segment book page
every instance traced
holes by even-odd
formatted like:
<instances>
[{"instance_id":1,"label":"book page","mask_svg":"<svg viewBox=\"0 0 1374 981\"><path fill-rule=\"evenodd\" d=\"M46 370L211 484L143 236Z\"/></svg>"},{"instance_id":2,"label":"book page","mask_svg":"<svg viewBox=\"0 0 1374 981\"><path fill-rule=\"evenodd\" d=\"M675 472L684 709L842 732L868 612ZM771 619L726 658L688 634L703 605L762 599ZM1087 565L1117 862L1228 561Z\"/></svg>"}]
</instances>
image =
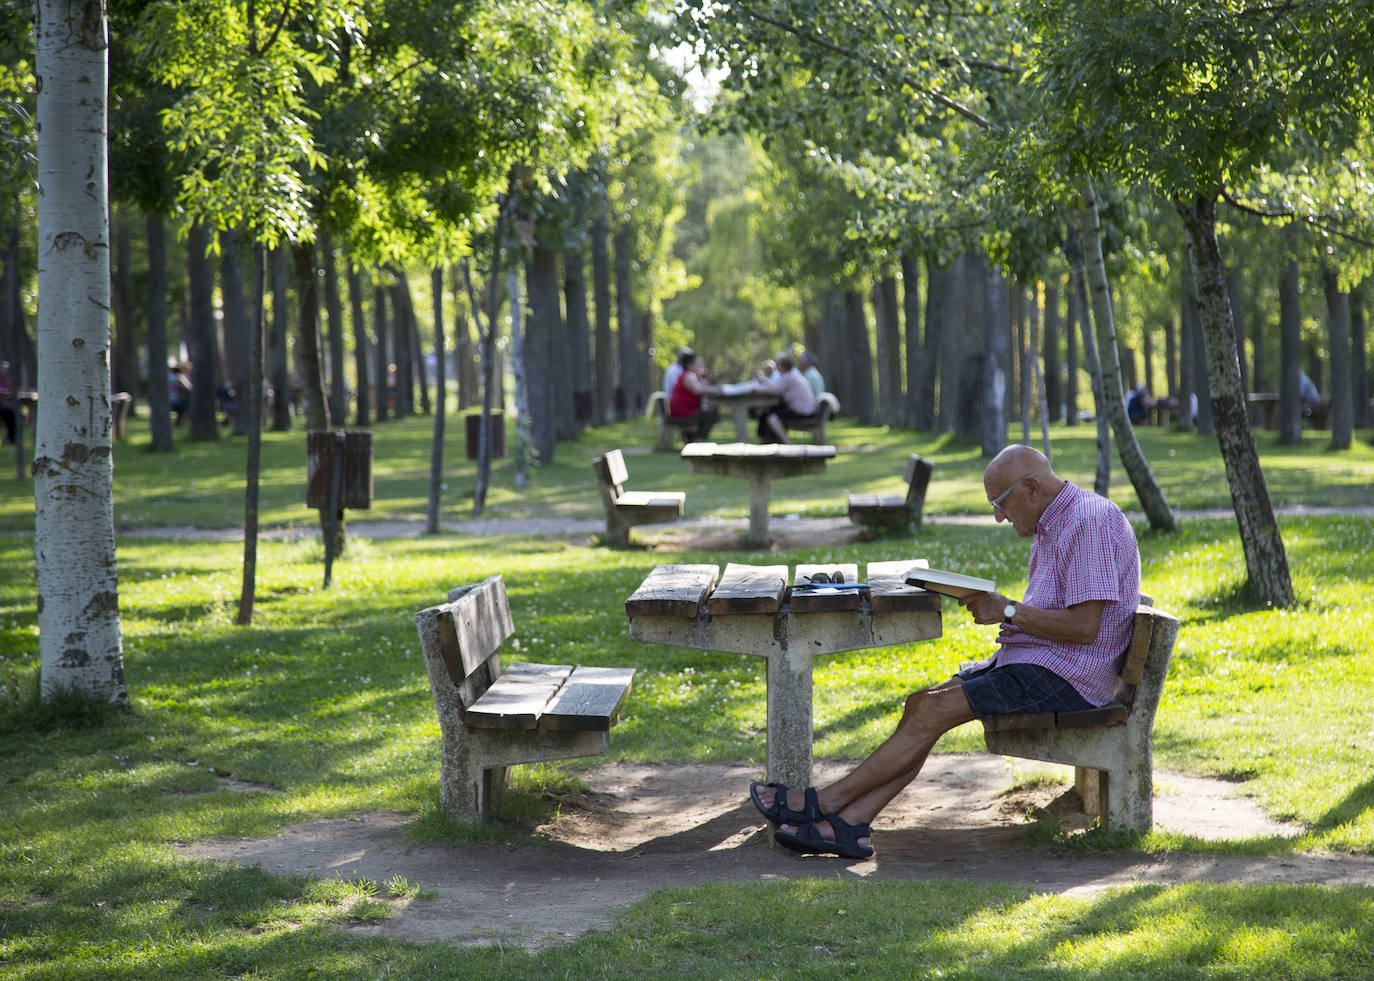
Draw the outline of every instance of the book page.
<instances>
[{"instance_id":1,"label":"book page","mask_svg":"<svg viewBox=\"0 0 1374 981\"><path fill-rule=\"evenodd\" d=\"M958 599L995 589L994 581L966 575L934 569L915 567L908 571L905 578L905 583Z\"/></svg>"}]
</instances>

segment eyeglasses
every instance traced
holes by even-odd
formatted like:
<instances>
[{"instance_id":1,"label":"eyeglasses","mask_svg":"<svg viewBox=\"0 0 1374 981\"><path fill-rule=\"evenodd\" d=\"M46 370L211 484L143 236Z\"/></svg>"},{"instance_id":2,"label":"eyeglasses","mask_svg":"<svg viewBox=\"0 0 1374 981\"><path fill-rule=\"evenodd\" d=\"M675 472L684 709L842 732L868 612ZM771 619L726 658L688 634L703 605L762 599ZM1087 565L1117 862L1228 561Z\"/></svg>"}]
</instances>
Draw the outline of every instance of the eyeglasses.
<instances>
[{"instance_id":1,"label":"eyeglasses","mask_svg":"<svg viewBox=\"0 0 1374 981\"><path fill-rule=\"evenodd\" d=\"M1003 492L989 502L994 511L1001 511L1004 503L1007 499L1014 488L1019 484L1026 480L1036 476L1034 473L1029 473L1017 478L1005 488Z\"/></svg>"}]
</instances>

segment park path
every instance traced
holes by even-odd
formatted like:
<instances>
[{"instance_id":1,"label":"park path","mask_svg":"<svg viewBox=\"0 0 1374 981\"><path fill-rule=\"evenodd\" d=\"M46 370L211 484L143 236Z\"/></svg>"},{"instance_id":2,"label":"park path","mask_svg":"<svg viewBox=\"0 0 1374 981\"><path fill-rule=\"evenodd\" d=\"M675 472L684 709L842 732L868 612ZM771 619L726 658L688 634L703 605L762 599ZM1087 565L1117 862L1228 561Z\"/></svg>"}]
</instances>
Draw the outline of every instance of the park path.
<instances>
[{"instance_id":1,"label":"park path","mask_svg":"<svg viewBox=\"0 0 1374 981\"><path fill-rule=\"evenodd\" d=\"M441 533L481 537L513 535L546 536L593 536L605 530L605 518L529 517L521 518L485 518L441 523ZM791 515L771 516L770 529L780 541L805 540L815 533L827 538L847 533L857 537L859 529L842 516L814 518ZM681 533L701 533L712 539L718 533L745 532L749 519L707 517L691 518L669 524L637 526L636 535L663 535L681 537ZM242 540L242 528L204 529L188 526L152 526L118 530L120 536L144 538L195 538L211 540ZM397 520L376 521L349 519L346 526L351 536L372 539L419 537L424 531L424 522ZM1333 507L1290 505L1274 508L1277 514L1287 516L1352 516L1374 517L1374 507ZM928 515L923 519L926 526L955 525L995 525L992 514ZM263 529L260 537L266 540L296 540L317 536L320 532L315 524ZM1234 511L1224 508L1175 511L1179 519L1232 517ZM1143 513L1127 511L1127 517L1137 523L1145 521Z\"/></svg>"}]
</instances>

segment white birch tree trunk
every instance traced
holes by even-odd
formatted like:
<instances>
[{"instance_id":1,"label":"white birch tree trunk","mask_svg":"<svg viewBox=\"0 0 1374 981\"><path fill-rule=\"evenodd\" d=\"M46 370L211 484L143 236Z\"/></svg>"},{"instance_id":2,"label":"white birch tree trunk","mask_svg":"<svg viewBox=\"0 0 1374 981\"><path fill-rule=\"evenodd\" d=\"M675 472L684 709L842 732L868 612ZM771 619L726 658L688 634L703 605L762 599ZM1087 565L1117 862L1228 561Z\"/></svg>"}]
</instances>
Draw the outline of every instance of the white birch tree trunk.
<instances>
[{"instance_id":1,"label":"white birch tree trunk","mask_svg":"<svg viewBox=\"0 0 1374 981\"><path fill-rule=\"evenodd\" d=\"M110 341L109 223L106 144L107 30L103 0L35 0L39 202L38 269L38 387L40 404L34 457L35 551L42 697L72 688L120 705L128 703L123 670L113 518L109 355Z\"/></svg>"}]
</instances>

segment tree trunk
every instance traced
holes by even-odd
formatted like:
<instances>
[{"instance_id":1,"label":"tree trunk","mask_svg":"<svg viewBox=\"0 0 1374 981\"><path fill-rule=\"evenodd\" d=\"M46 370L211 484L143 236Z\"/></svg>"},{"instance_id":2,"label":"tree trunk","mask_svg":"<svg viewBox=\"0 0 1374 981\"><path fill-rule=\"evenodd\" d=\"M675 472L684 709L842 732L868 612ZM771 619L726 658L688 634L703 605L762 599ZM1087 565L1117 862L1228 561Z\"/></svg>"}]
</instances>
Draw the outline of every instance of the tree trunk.
<instances>
[{"instance_id":1,"label":"tree trunk","mask_svg":"<svg viewBox=\"0 0 1374 981\"><path fill-rule=\"evenodd\" d=\"M986 264L983 332L982 401L980 427L980 440L983 457L990 458L1008 444L1006 411L1007 411L1010 352L1010 325L1007 301L1007 284L998 266Z\"/></svg>"},{"instance_id":2,"label":"tree trunk","mask_svg":"<svg viewBox=\"0 0 1374 981\"><path fill-rule=\"evenodd\" d=\"M393 387L395 383L389 359L387 304L387 292L385 286L379 283L374 288L374 351L375 408L375 417L378 423L387 422Z\"/></svg>"},{"instance_id":3,"label":"tree trunk","mask_svg":"<svg viewBox=\"0 0 1374 981\"><path fill-rule=\"evenodd\" d=\"M615 396L616 418L621 420L632 417L632 390L634 383L635 325L631 278L630 232L628 225L617 229L613 237L612 244L616 298L618 369Z\"/></svg>"},{"instance_id":4,"label":"tree trunk","mask_svg":"<svg viewBox=\"0 0 1374 981\"><path fill-rule=\"evenodd\" d=\"M1247 334L1246 327L1242 314L1240 274L1233 270L1226 276L1226 287L1230 304L1232 308L1235 328L1235 341L1237 349L1241 388L1242 394L1257 390L1250 387L1248 376L1247 360L1245 355ZM1258 337L1255 338L1255 346L1259 345Z\"/></svg>"},{"instance_id":5,"label":"tree trunk","mask_svg":"<svg viewBox=\"0 0 1374 981\"><path fill-rule=\"evenodd\" d=\"M307 430L329 430L329 423L324 393L323 370L319 338L319 300L317 266L313 243L299 242L292 245L298 307L297 319Z\"/></svg>"},{"instance_id":6,"label":"tree trunk","mask_svg":"<svg viewBox=\"0 0 1374 981\"><path fill-rule=\"evenodd\" d=\"M1082 343L1084 367L1089 377L1093 394L1097 440L1097 463L1094 485L1095 492L1104 497L1109 494L1111 461L1111 430L1107 415L1096 339L1092 328L1084 259L1077 226L1071 225L1065 240L1065 251L1070 265L1075 311Z\"/></svg>"},{"instance_id":7,"label":"tree trunk","mask_svg":"<svg viewBox=\"0 0 1374 981\"><path fill-rule=\"evenodd\" d=\"M131 237L125 209L121 209L117 217L115 250L117 265L112 283L113 293L112 311L115 331L112 365L112 390L127 392L132 396L136 406L140 392L138 365L137 331L132 309Z\"/></svg>"},{"instance_id":8,"label":"tree trunk","mask_svg":"<svg viewBox=\"0 0 1374 981\"><path fill-rule=\"evenodd\" d=\"M1189 404L1192 420L1199 435L1215 435L1215 424L1210 405L1210 389L1207 376L1205 346L1196 297L1196 288L1189 275L1184 278L1187 284L1182 298L1184 322L1188 325L1186 335L1189 339L1190 377L1192 382L1191 388L1197 395L1197 412L1191 413L1191 397Z\"/></svg>"},{"instance_id":9,"label":"tree trunk","mask_svg":"<svg viewBox=\"0 0 1374 981\"><path fill-rule=\"evenodd\" d=\"M1044 379L1041 373L1038 353L1041 344L1040 331L1040 305L1037 287L1032 289L1030 308L1030 320L1029 324L1030 344L1029 358L1035 395L1038 400L1042 440L1042 451L1047 459L1052 459L1049 425L1050 417Z\"/></svg>"},{"instance_id":10,"label":"tree trunk","mask_svg":"<svg viewBox=\"0 0 1374 981\"><path fill-rule=\"evenodd\" d=\"M1352 394L1354 405L1354 425L1359 428L1367 428L1371 425L1370 388L1366 352L1366 324L1362 288L1358 287L1350 293L1350 315Z\"/></svg>"},{"instance_id":11,"label":"tree trunk","mask_svg":"<svg viewBox=\"0 0 1374 981\"><path fill-rule=\"evenodd\" d=\"M918 373L914 382L915 394L913 425L920 430L932 433L936 427L936 381L946 320L946 307L949 296L951 277L949 271L938 266L932 257L926 260L926 295L924 335Z\"/></svg>"},{"instance_id":12,"label":"tree trunk","mask_svg":"<svg viewBox=\"0 0 1374 981\"><path fill-rule=\"evenodd\" d=\"M174 448L168 385L168 357L166 328L167 310L167 278L165 229L161 216L150 212L146 218L148 261L148 359L150 434L151 449L156 452L172 452Z\"/></svg>"},{"instance_id":13,"label":"tree trunk","mask_svg":"<svg viewBox=\"0 0 1374 981\"><path fill-rule=\"evenodd\" d=\"M249 358L248 350L251 313L244 289L240 241L236 232L227 230L220 233L221 262L220 266L225 360L225 374L234 391L233 435L247 435L247 420L243 408L248 388Z\"/></svg>"},{"instance_id":14,"label":"tree trunk","mask_svg":"<svg viewBox=\"0 0 1374 981\"><path fill-rule=\"evenodd\" d=\"M22 353L25 339L21 311L20 294L19 199L16 195L12 203L13 216L6 233L6 252L3 302L5 318L4 338L7 345L7 356L11 363L9 407L15 420L15 476L18 481L26 481L31 473L25 449L24 433L25 425L24 411L16 393L33 380L26 373Z\"/></svg>"},{"instance_id":15,"label":"tree trunk","mask_svg":"<svg viewBox=\"0 0 1374 981\"><path fill-rule=\"evenodd\" d=\"M392 302L390 320L394 370L394 417L398 419L408 418L414 411L414 380L411 335L409 292L408 284L404 270L397 268L392 271L396 279L389 291Z\"/></svg>"},{"instance_id":16,"label":"tree trunk","mask_svg":"<svg viewBox=\"0 0 1374 981\"><path fill-rule=\"evenodd\" d=\"M1048 411L1047 422L1059 419L1063 400L1061 382L1059 293L1057 276L1045 283L1043 325L1043 376L1044 396Z\"/></svg>"},{"instance_id":17,"label":"tree trunk","mask_svg":"<svg viewBox=\"0 0 1374 981\"><path fill-rule=\"evenodd\" d=\"M1291 226L1283 234L1285 261L1279 284L1280 334L1279 442L1283 444L1298 444L1302 437L1302 408L1300 398L1301 354L1301 319L1299 265L1293 247L1296 243L1297 233Z\"/></svg>"},{"instance_id":18,"label":"tree trunk","mask_svg":"<svg viewBox=\"0 0 1374 981\"><path fill-rule=\"evenodd\" d=\"M964 349L971 335L968 308L978 306L982 300L969 290L969 276L970 252L958 257L949 274L949 299L944 306L944 319L938 333L943 340L938 363L939 384L938 432L960 434L961 407L964 401L961 385L963 373Z\"/></svg>"},{"instance_id":19,"label":"tree trunk","mask_svg":"<svg viewBox=\"0 0 1374 981\"><path fill-rule=\"evenodd\" d=\"M914 426L917 418L922 366L924 359L921 338L921 303L919 283L920 264L914 257L904 254L901 258L903 319L906 389L899 420L902 425Z\"/></svg>"},{"instance_id":20,"label":"tree trunk","mask_svg":"<svg viewBox=\"0 0 1374 981\"><path fill-rule=\"evenodd\" d=\"M440 516L443 482L443 465L447 391L443 312L444 279L442 266L436 265L431 269L431 280L433 301L436 366L436 400L433 418L428 505L425 532L429 534L437 534L440 530Z\"/></svg>"},{"instance_id":21,"label":"tree trunk","mask_svg":"<svg viewBox=\"0 0 1374 981\"><path fill-rule=\"evenodd\" d=\"M1331 353L1330 362L1331 369L1329 386L1331 439L1330 446L1333 450L1349 450L1353 436L1353 411L1350 360L1342 355L1350 349L1350 312L1349 295L1340 290L1338 272L1334 265L1324 264L1322 268L1323 285L1327 310L1328 349Z\"/></svg>"},{"instance_id":22,"label":"tree trunk","mask_svg":"<svg viewBox=\"0 0 1374 981\"><path fill-rule=\"evenodd\" d=\"M900 348L901 327L895 279L889 275L881 278L873 287L873 299L877 356L877 379L878 387L876 419L881 425L897 426L902 423L904 398L902 394Z\"/></svg>"},{"instance_id":23,"label":"tree trunk","mask_svg":"<svg viewBox=\"0 0 1374 981\"><path fill-rule=\"evenodd\" d=\"M108 43L104 5L63 0L35 0L35 12L39 204L38 229L38 390L42 409L38 417L34 455L35 535L41 695L45 700L70 687L122 707L129 704L123 669L113 511L110 379L110 281L106 127L107 57Z\"/></svg>"},{"instance_id":24,"label":"tree trunk","mask_svg":"<svg viewBox=\"0 0 1374 981\"><path fill-rule=\"evenodd\" d=\"M270 258L273 310L270 340L270 355L267 360L273 389L273 404L272 431L288 431L291 427L291 381L288 357L288 277L285 245L280 245L271 250Z\"/></svg>"},{"instance_id":25,"label":"tree trunk","mask_svg":"<svg viewBox=\"0 0 1374 981\"><path fill-rule=\"evenodd\" d=\"M1079 376L1078 327L1084 315L1080 302L1081 274L1076 279L1072 272L1066 289L1065 348L1065 388L1064 393L1065 423L1071 427L1079 424L1078 396L1079 386Z\"/></svg>"},{"instance_id":26,"label":"tree trunk","mask_svg":"<svg viewBox=\"0 0 1374 981\"><path fill-rule=\"evenodd\" d=\"M360 428L368 428L371 423L371 411L372 387L369 381L369 348L363 299L361 276L350 261L346 275L354 346L355 392L355 424Z\"/></svg>"},{"instance_id":27,"label":"tree trunk","mask_svg":"<svg viewBox=\"0 0 1374 981\"><path fill-rule=\"evenodd\" d=\"M1015 327L1019 410L1022 432L1021 442L1025 445L1031 445L1032 400L1034 391L1033 368L1036 358L1034 346L1029 336L1030 332L1026 308L1025 291L1018 286L1012 296L1014 304L1013 319Z\"/></svg>"},{"instance_id":28,"label":"tree trunk","mask_svg":"<svg viewBox=\"0 0 1374 981\"><path fill-rule=\"evenodd\" d=\"M190 316L186 338L191 365L190 436L193 441L216 441L219 436L217 420L217 392L218 364L214 302L214 283L213 266L209 253L212 233L206 224L196 222L190 229L187 246Z\"/></svg>"},{"instance_id":29,"label":"tree trunk","mask_svg":"<svg viewBox=\"0 0 1374 981\"><path fill-rule=\"evenodd\" d=\"M264 400L262 386L264 371L263 337L266 331L266 267L269 261L268 251L260 242L253 249L253 278L251 322L248 333L248 385L240 400L240 410L247 422L247 445L245 469L244 551L240 599L235 621L238 626L251 624L255 601L260 479L261 473L261 444Z\"/></svg>"},{"instance_id":30,"label":"tree trunk","mask_svg":"<svg viewBox=\"0 0 1374 981\"><path fill-rule=\"evenodd\" d=\"M320 257L324 270L324 304L326 313L329 359L329 412L331 428L344 428L347 423L347 386L345 374L345 348L342 309L337 271L337 258L330 233L322 232L320 242Z\"/></svg>"},{"instance_id":31,"label":"tree trunk","mask_svg":"<svg viewBox=\"0 0 1374 981\"><path fill-rule=\"evenodd\" d=\"M1086 272L1092 286L1092 313L1095 324L1099 363L1107 413L1117 440L1118 454L1152 529L1159 531L1176 530L1176 521L1140 447L1133 427L1126 414L1118 360L1116 330L1101 245L1100 219L1091 183L1085 180L1083 218L1089 230L1084 245Z\"/></svg>"},{"instance_id":32,"label":"tree trunk","mask_svg":"<svg viewBox=\"0 0 1374 981\"><path fill-rule=\"evenodd\" d=\"M418 385L420 400L420 414L429 415L433 410L430 391L429 373L427 369L423 338L419 327L419 323L413 307L413 299L408 288L405 295L407 304L409 331L413 355L414 373Z\"/></svg>"},{"instance_id":33,"label":"tree trunk","mask_svg":"<svg viewBox=\"0 0 1374 981\"><path fill-rule=\"evenodd\" d=\"M594 379L591 358L592 346L589 334L585 256L579 247L563 253L564 283L563 290L567 333L570 355L570 377L573 406L573 434L577 434L594 419Z\"/></svg>"},{"instance_id":34,"label":"tree trunk","mask_svg":"<svg viewBox=\"0 0 1374 981\"><path fill-rule=\"evenodd\" d=\"M592 228L591 249L594 317L595 315L593 389L595 393L595 421L598 426L610 423L614 418L614 393L615 363L611 325L610 267L608 249L609 230L606 217L604 212L598 214Z\"/></svg>"},{"instance_id":35,"label":"tree trunk","mask_svg":"<svg viewBox=\"0 0 1374 981\"><path fill-rule=\"evenodd\" d=\"M820 339L819 350L828 390L837 397L843 409L853 412L853 386L851 382L852 366L851 360L844 354L845 315L843 294L837 288L831 287L824 290L822 295L819 334Z\"/></svg>"},{"instance_id":36,"label":"tree trunk","mask_svg":"<svg viewBox=\"0 0 1374 981\"><path fill-rule=\"evenodd\" d=\"M1218 440L1225 465L1245 557L1249 582L1255 600L1263 606L1288 607L1295 602L1286 555L1246 416L1246 404L1239 383L1238 356L1224 280L1224 268L1215 232L1215 194L1174 199L1186 228L1207 356L1207 368Z\"/></svg>"},{"instance_id":37,"label":"tree trunk","mask_svg":"<svg viewBox=\"0 0 1374 981\"><path fill-rule=\"evenodd\" d=\"M515 488L521 490L528 486L530 460L534 447L530 401L530 390L526 350L529 346L519 282L519 269L513 261L507 271L507 288L510 317L511 354L515 392L516 434L513 456Z\"/></svg>"},{"instance_id":38,"label":"tree trunk","mask_svg":"<svg viewBox=\"0 0 1374 981\"><path fill-rule=\"evenodd\" d=\"M556 438L555 415L562 411L557 398L558 392L553 376L555 365L566 367L553 359L553 318L549 309L549 294L552 288L555 310L557 305L556 261L550 250L536 246L530 252L524 265L527 299L523 324L523 374L517 373L517 405L521 404L523 379L523 403L528 407L531 447L539 464L552 462ZM517 322L512 317L512 340L516 337Z\"/></svg>"},{"instance_id":39,"label":"tree trunk","mask_svg":"<svg viewBox=\"0 0 1374 981\"><path fill-rule=\"evenodd\" d=\"M862 422L869 425L877 425L879 421L875 398L873 360L868 321L863 294L856 290L847 290L844 294L844 314L842 343L850 361L850 382L855 416Z\"/></svg>"}]
</instances>

